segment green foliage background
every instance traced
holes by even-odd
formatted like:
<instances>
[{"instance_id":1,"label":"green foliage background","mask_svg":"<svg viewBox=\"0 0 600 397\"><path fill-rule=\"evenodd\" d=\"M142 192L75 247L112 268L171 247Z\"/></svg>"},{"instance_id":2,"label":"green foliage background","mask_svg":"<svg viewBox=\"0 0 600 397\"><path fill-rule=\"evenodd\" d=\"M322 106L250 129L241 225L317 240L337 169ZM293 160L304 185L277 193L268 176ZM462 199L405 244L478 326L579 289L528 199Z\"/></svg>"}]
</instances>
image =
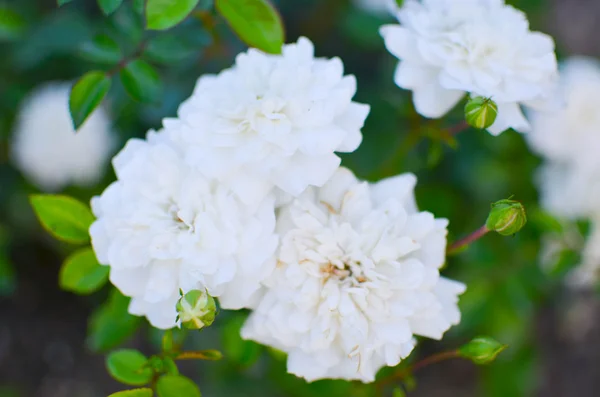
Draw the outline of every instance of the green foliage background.
<instances>
[{"instance_id":1,"label":"green foliage background","mask_svg":"<svg viewBox=\"0 0 600 397\"><path fill-rule=\"evenodd\" d=\"M391 82L395 61L385 50L376 28L389 20L366 14L344 0L282 0L274 3L283 15L289 43L302 34L314 40L318 56L338 56L344 60L346 72L358 76L357 100L373 107L363 132L364 143L355 153L344 156L344 163L361 177L374 181L401 172L414 172L420 178L417 192L419 207L450 219L450 241L483 225L491 202L512 196L523 202L531 217L528 226L513 238L490 235L464 252L449 259L445 273L469 285L461 299L462 323L450 331L444 342L424 341L411 359L448 348L453 348L479 334L489 335L511 347L493 365L475 371L470 365L459 365L448 373L463 380L454 396L518 397L534 395L542 378L542 351L538 342L538 314L554 302L561 289L562 270L544 273L538 265L539 237L548 228L538 210L533 174L540 161L530 154L521 135L512 131L494 137L482 131L468 130L449 140L446 130L461 121L463 116L460 108L441 121L429 121L417 116L410 102L410 94L399 89ZM139 1L127 1L110 17L105 17L94 1L75 0L59 9L53 1L23 0L0 4L21 16L8 32L0 32L0 328L18 330L10 324L30 322L32 327L73 327L82 331L89 315L87 343L76 355L71 368L88 367L95 373L80 380L88 385L85 396L104 396L121 388L108 378L99 362L101 353L124 343L125 346L137 346L149 354L160 346L161 332L150 329L144 321L126 314L127 299L108 287L87 298L58 292L58 263L77 248L51 241L36 221L26 197L36 191L8 161L11 129L19 104L31 89L46 81L74 80L91 70L109 70L92 51L90 56L89 43L98 34L107 35L119 44L124 54L132 53L144 34L141 15L135 11ZM216 72L232 64L235 55L246 48L231 32L224 21L211 12L211 1L201 1L197 13L166 33L153 33L144 56L160 73L160 88L150 87L150 105L133 101L126 93L123 82L113 79L107 100L121 144L131 137L142 137L149 128L159 128L162 118L175 115L178 104L190 94L200 73ZM244 313L221 312L212 328L194 334L186 342L195 349L221 348L226 358L221 361L186 365L183 372L199 383L204 396L365 397L371 395L370 389L354 383L325 381L308 384L285 373L284 360L279 353L238 338ZM17 376L7 368L15 363L10 360L42 360L43 350L19 350L19 353L0 356L0 396L34 396L47 373L53 373L51 361L47 369ZM69 310L76 310L69 324L56 325L51 320L32 319L37 311L24 309L21 300L35 288L42 290L33 295L44 301L45 296L60 297L52 304L61 305L69 301ZM451 366L428 370L425 383L417 376L417 390L409 395L445 396L434 392L449 382L444 371L450 371ZM550 4L547 0L510 1L527 12L534 28L542 29ZM100 193L115 176L108 169L104 182L91 189L69 188L64 192L87 202L92 195ZM74 368L60 374L61 379L79 380ZM30 274L41 272L49 277L31 282Z\"/></svg>"}]
</instances>

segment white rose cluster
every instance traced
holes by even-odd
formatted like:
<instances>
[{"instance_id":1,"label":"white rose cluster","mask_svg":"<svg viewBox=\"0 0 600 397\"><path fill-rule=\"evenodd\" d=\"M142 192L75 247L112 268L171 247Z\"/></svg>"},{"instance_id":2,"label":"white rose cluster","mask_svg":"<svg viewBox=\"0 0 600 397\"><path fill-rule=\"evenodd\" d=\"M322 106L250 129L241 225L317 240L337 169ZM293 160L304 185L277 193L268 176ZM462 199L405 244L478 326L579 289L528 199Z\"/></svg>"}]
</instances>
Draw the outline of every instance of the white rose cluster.
<instances>
[{"instance_id":1,"label":"white rose cluster","mask_svg":"<svg viewBox=\"0 0 600 397\"><path fill-rule=\"evenodd\" d=\"M445 258L447 221L417 210L413 194L416 178L408 173L373 184L359 181L349 170L342 168L336 152L351 152L359 146L369 107L352 101L357 86L353 76L344 76L341 60L315 58L312 42L302 37L297 43L284 46L281 55L268 55L253 49L238 56L234 66L216 75L200 77L191 97L181 105L177 118L164 120L162 131L148 133L146 140L132 139L112 161L118 179L91 202L96 219L90 230L92 244L100 262L111 267L109 280L131 299L130 313L145 316L158 329L176 326L176 304L181 291L204 290L218 299L222 309L248 308L254 310L243 329L243 336L275 347L289 354L288 370L310 381L327 377L371 381L383 365L395 365L412 351L417 335L438 339L461 317L456 303L465 286L438 275Z\"/></svg>"},{"instance_id":2,"label":"white rose cluster","mask_svg":"<svg viewBox=\"0 0 600 397\"><path fill-rule=\"evenodd\" d=\"M563 62L560 68L560 96L565 100L565 106L557 111L551 113L541 112L530 112L529 116L532 126L530 133L526 135L530 148L546 159L537 176L542 206L551 213L561 218L574 219L592 219L592 229L598 230L600 217L600 159L597 154L600 149L600 114L597 110L600 103L600 62L587 57L573 57ZM583 253L584 273L576 276L580 284L591 284L600 280L600 261L597 246L600 234L596 231L591 236Z\"/></svg>"},{"instance_id":3,"label":"white rose cluster","mask_svg":"<svg viewBox=\"0 0 600 397\"><path fill-rule=\"evenodd\" d=\"M321 188L312 188L280 209L276 228L281 240L277 255L277 268L271 277L265 281L266 292L242 331L243 336L288 352L288 371L310 381L326 378L354 379L369 382L373 381L378 370L384 365L395 366L413 350L415 334L439 340L450 326L458 323L460 316L456 303L464 288L462 284L440 277L439 269L445 262L447 221L416 209L413 194L416 178L411 174L405 174L373 184L358 181L349 170L342 168Z\"/></svg>"},{"instance_id":4,"label":"white rose cluster","mask_svg":"<svg viewBox=\"0 0 600 397\"><path fill-rule=\"evenodd\" d=\"M115 143L115 137L111 130L111 121L106 110L102 107L97 109L77 132L73 127L68 107L70 83L52 82L34 89L21 105L15 125L11 145L11 156L13 161L26 177L43 190L52 192L57 191L69 185L93 186L102 177Z\"/></svg>"},{"instance_id":5,"label":"white rose cluster","mask_svg":"<svg viewBox=\"0 0 600 397\"><path fill-rule=\"evenodd\" d=\"M429 118L439 118L448 112L467 94L490 98L498 105L498 115L495 121L487 130L496 136L510 127L521 132L529 131L530 126L521 109L522 105L539 109L553 107L555 86L557 78L557 65L552 38L539 32L531 32L525 14L505 4L503 0L406 0L397 14L400 24L382 26L381 32L388 50L400 60L393 79L399 87L412 91L415 108L422 115Z\"/></svg>"}]
</instances>

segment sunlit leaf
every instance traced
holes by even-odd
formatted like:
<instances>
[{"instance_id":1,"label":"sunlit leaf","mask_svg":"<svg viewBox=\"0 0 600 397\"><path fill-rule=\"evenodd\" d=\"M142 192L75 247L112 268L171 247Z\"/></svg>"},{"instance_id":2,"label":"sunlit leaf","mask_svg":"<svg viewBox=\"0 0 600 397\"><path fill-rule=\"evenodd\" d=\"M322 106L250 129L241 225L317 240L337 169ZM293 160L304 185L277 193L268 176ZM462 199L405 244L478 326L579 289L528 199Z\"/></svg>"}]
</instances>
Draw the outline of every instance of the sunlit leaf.
<instances>
[{"instance_id":1,"label":"sunlit leaf","mask_svg":"<svg viewBox=\"0 0 600 397\"><path fill-rule=\"evenodd\" d=\"M59 281L61 288L80 294L89 294L96 291L104 285L108 279L109 269L111 268L99 264L93 251L89 246L77 251L68 257L63 264L59 276Z\"/></svg>"},{"instance_id":2,"label":"sunlit leaf","mask_svg":"<svg viewBox=\"0 0 600 397\"><path fill-rule=\"evenodd\" d=\"M136 350L132 349L122 349L110 353L106 360L106 365L109 373L113 378L122 383L135 386L145 385L151 381L154 372L148 367L146 365L148 360L143 354Z\"/></svg>"},{"instance_id":3,"label":"sunlit leaf","mask_svg":"<svg viewBox=\"0 0 600 397\"><path fill-rule=\"evenodd\" d=\"M220 14L225 18L235 33L246 43L268 53L280 53L285 40L285 34L282 20L275 8L267 0L216 0L215 5Z\"/></svg>"},{"instance_id":4,"label":"sunlit leaf","mask_svg":"<svg viewBox=\"0 0 600 397\"><path fill-rule=\"evenodd\" d=\"M147 0L146 13L147 28L153 30L163 30L168 29L176 25L186 18L196 6L200 0Z\"/></svg>"},{"instance_id":5,"label":"sunlit leaf","mask_svg":"<svg viewBox=\"0 0 600 397\"><path fill-rule=\"evenodd\" d=\"M85 74L72 88L69 99L69 108L75 130L78 129L100 104L110 88L111 80L105 73L97 71L93 71Z\"/></svg>"},{"instance_id":6,"label":"sunlit leaf","mask_svg":"<svg viewBox=\"0 0 600 397\"><path fill-rule=\"evenodd\" d=\"M60 195L38 194L30 196L30 202L35 212L43 227L51 234L58 239L68 242L75 243L85 243L89 241L88 229L95 219L88 206L71 197Z\"/></svg>"}]
</instances>

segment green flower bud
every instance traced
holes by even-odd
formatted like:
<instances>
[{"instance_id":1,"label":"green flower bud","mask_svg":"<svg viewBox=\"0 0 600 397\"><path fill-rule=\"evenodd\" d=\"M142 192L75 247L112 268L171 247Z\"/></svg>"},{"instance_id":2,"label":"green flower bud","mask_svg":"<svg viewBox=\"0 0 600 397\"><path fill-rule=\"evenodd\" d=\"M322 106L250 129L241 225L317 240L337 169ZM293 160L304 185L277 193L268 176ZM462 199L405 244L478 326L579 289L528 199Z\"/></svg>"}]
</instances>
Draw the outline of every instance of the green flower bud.
<instances>
[{"instance_id":1,"label":"green flower bud","mask_svg":"<svg viewBox=\"0 0 600 397\"><path fill-rule=\"evenodd\" d=\"M492 204L491 210L486 222L486 226L490 231L494 231L504 236L513 235L523 228L527 221L525 209L521 203L513 200L505 199Z\"/></svg>"},{"instance_id":2,"label":"green flower bud","mask_svg":"<svg viewBox=\"0 0 600 397\"><path fill-rule=\"evenodd\" d=\"M481 129L489 128L496 120L498 110L496 104L489 98L480 97L470 98L465 107L465 119L470 126Z\"/></svg>"},{"instance_id":3,"label":"green flower bud","mask_svg":"<svg viewBox=\"0 0 600 397\"><path fill-rule=\"evenodd\" d=\"M459 348L458 352L461 357L469 359L475 363L475 364L482 365L490 363L495 360L498 355L509 346L504 345L489 337L478 337Z\"/></svg>"},{"instance_id":4,"label":"green flower bud","mask_svg":"<svg viewBox=\"0 0 600 397\"><path fill-rule=\"evenodd\" d=\"M204 291L192 290L181 297L176 306L178 314L178 320L183 327L190 329L201 329L212 324L216 315L216 306L213 297Z\"/></svg>"}]
</instances>

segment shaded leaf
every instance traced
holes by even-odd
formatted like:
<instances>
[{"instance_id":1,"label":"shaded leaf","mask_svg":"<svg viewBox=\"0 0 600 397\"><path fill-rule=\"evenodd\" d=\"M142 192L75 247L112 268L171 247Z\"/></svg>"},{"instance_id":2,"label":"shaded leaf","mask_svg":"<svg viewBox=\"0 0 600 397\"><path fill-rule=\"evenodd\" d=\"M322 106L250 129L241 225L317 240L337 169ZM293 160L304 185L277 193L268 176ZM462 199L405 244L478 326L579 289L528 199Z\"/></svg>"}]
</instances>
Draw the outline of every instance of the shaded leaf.
<instances>
[{"instance_id":1,"label":"shaded leaf","mask_svg":"<svg viewBox=\"0 0 600 397\"><path fill-rule=\"evenodd\" d=\"M25 29L26 23L23 17L14 11L1 5L0 6L0 40L12 40L17 38L21 36Z\"/></svg>"},{"instance_id":2,"label":"shaded leaf","mask_svg":"<svg viewBox=\"0 0 600 397\"><path fill-rule=\"evenodd\" d=\"M141 318L128 314L128 308L130 299L122 295L117 289L113 289L107 301L101 306L90 316L87 342L90 348L94 351L105 351L121 344L135 332L141 323Z\"/></svg>"},{"instance_id":3,"label":"shaded leaf","mask_svg":"<svg viewBox=\"0 0 600 397\"><path fill-rule=\"evenodd\" d=\"M111 80L105 73L97 71L92 71L87 73L72 87L69 99L69 108L75 130L79 128L102 101L109 89L111 84Z\"/></svg>"},{"instance_id":4,"label":"shaded leaf","mask_svg":"<svg viewBox=\"0 0 600 397\"><path fill-rule=\"evenodd\" d=\"M254 364L260 356L262 349L260 345L254 342L242 339L240 335L241 328L245 320L246 316L242 315L237 315L228 321L223 328L222 340L226 358L240 366L248 367Z\"/></svg>"},{"instance_id":5,"label":"shaded leaf","mask_svg":"<svg viewBox=\"0 0 600 397\"><path fill-rule=\"evenodd\" d=\"M57 4L59 7L65 4L69 3L74 0L57 0Z\"/></svg>"},{"instance_id":6,"label":"shaded leaf","mask_svg":"<svg viewBox=\"0 0 600 397\"><path fill-rule=\"evenodd\" d=\"M157 36L149 41L145 49L144 55L153 61L166 64L179 62L192 56L200 50L196 47L186 42L183 38L176 35L163 35Z\"/></svg>"},{"instance_id":7,"label":"shaded leaf","mask_svg":"<svg viewBox=\"0 0 600 397\"><path fill-rule=\"evenodd\" d=\"M146 366L148 360L143 354L136 350L132 349L122 349L110 353L107 358L106 364L109 374L118 381L125 384L137 386L144 385L150 382L153 376L153 372L152 369Z\"/></svg>"},{"instance_id":8,"label":"shaded leaf","mask_svg":"<svg viewBox=\"0 0 600 397\"><path fill-rule=\"evenodd\" d=\"M158 379L156 386L156 392L159 397L200 397L201 395L199 388L193 381L180 375L164 375Z\"/></svg>"},{"instance_id":9,"label":"shaded leaf","mask_svg":"<svg viewBox=\"0 0 600 397\"><path fill-rule=\"evenodd\" d=\"M255 47L268 53L276 54L281 53L282 46L285 41L285 34L283 24L280 16L274 7L267 0L216 0L215 5L220 14L225 18L235 33L246 43L250 46Z\"/></svg>"},{"instance_id":10,"label":"shaded leaf","mask_svg":"<svg viewBox=\"0 0 600 397\"><path fill-rule=\"evenodd\" d=\"M116 11L121 5L123 2L123 0L97 0L98 4L102 11L105 15L109 15Z\"/></svg>"},{"instance_id":11,"label":"shaded leaf","mask_svg":"<svg viewBox=\"0 0 600 397\"><path fill-rule=\"evenodd\" d=\"M120 77L123 85L130 96L135 100L142 102L155 102L160 95L161 89L160 79L158 74L152 66L141 60L135 60L128 63L120 72Z\"/></svg>"},{"instance_id":12,"label":"shaded leaf","mask_svg":"<svg viewBox=\"0 0 600 397\"><path fill-rule=\"evenodd\" d=\"M73 198L68 196L44 194L30 195L30 202L39 220L44 228L51 234L58 239L72 243L85 243L89 241L88 229L95 219L88 206Z\"/></svg>"},{"instance_id":13,"label":"shaded leaf","mask_svg":"<svg viewBox=\"0 0 600 397\"><path fill-rule=\"evenodd\" d=\"M107 281L110 268L99 264L95 254L91 247L87 247L77 251L68 257L62 265L59 276L60 288L80 294L89 294L101 288Z\"/></svg>"},{"instance_id":14,"label":"shaded leaf","mask_svg":"<svg viewBox=\"0 0 600 397\"><path fill-rule=\"evenodd\" d=\"M186 18L196 6L200 0L147 0L146 13L147 28L153 30L163 30L168 29L176 25Z\"/></svg>"},{"instance_id":15,"label":"shaded leaf","mask_svg":"<svg viewBox=\"0 0 600 397\"><path fill-rule=\"evenodd\" d=\"M83 44L80 52L84 58L94 62L112 64L118 63L121 59L122 55L119 46L113 39L106 35L98 35L93 40Z\"/></svg>"}]
</instances>

